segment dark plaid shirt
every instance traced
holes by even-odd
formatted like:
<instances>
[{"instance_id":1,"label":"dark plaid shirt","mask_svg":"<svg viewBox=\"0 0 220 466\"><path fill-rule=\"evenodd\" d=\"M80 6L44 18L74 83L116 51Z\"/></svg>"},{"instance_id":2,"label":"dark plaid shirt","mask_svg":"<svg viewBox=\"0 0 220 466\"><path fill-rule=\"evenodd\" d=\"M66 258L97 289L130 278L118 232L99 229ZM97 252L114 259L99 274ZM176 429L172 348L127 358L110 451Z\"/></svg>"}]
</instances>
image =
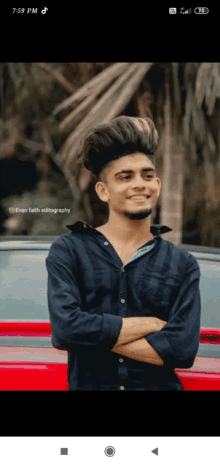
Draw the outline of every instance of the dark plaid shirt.
<instances>
[{"instance_id":1,"label":"dark plaid shirt","mask_svg":"<svg viewBox=\"0 0 220 466\"><path fill-rule=\"evenodd\" d=\"M85 222L78 221L72 225L67 225L71 232L61 235L51 246L46 262L48 274L48 305L51 323L52 343L55 348L68 351L68 374L69 390L184 390L174 370L176 368L191 368L199 348L201 305L199 286L200 272L198 263L192 254L161 238L159 234L172 230L168 227L158 225L151 226L151 231L156 237L140 247L124 265L112 245L103 234ZM144 337L166 363L161 366L132 359L111 351L118 339L122 325L122 317L154 316L168 322L163 329Z\"/></svg>"}]
</instances>

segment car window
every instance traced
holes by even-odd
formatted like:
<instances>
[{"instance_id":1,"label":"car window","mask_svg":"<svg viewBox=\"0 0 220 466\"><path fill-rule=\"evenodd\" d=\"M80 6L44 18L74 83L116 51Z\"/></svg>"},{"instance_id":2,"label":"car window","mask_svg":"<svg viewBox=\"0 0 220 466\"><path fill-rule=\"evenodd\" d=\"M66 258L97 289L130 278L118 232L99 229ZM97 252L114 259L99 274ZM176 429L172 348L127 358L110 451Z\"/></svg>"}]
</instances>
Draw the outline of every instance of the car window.
<instances>
[{"instance_id":1,"label":"car window","mask_svg":"<svg viewBox=\"0 0 220 466\"><path fill-rule=\"evenodd\" d=\"M47 272L45 262L49 250L1 250L0 253L0 312L1 320L28 321L49 321L49 314L47 302ZM28 337L4 336L0 338L0 346L22 346L45 347L52 347L51 337Z\"/></svg>"},{"instance_id":2,"label":"car window","mask_svg":"<svg viewBox=\"0 0 220 466\"><path fill-rule=\"evenodd\" d=\"M47 302L47 273L45 263L45 259L48 255L48 250L34 250L32 251L27 250L23 251L1 251L0 255L1 259L0 266L0 307L1 319L7 319L30 320L39 319L48 321L49 317Z\"/></svg>"},{"instance_id":3,"label":"car window","mask_svg":"<svg viewBox=\"0 0 220 466\"><path fill-rule=\"evenodd\" d=\"M201 327L208 328L216 328L220 329L220 261L208 260L202 260L197 258L201 273L200 283L201 303ZM198 354L198 356L205 356L220 357L220 345L211 344L211 345L204 344L200 344Z\"/></svg>"}]
</instances>

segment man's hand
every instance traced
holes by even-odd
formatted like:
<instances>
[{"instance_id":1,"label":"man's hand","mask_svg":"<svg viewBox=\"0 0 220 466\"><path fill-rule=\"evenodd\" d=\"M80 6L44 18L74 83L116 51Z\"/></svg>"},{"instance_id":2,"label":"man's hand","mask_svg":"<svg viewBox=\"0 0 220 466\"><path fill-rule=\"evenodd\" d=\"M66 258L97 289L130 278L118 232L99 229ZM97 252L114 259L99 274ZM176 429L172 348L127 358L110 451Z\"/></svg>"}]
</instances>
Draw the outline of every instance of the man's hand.
<instances>
[{"instance_id":1,"label":"man's hand","mask_svg":"<svg viewBox=\"0 0 220 466\"><path fill-rule=\"evenodd\" d=\"M156 317L133 317L129 318L122 318L122 327L117 341L113 348L117 348L117 347L140 339L150 334L161 330L167 322L160 319Z\"/></svg>"},{"instance_id":2,"label":"man's hand","mask_svg":"<svg viewBox=\"0 0 220 466\"><path fill-rule=\"evenodd\" d=\"M157 365L164 365L164 362L159 355L149 343L143 337L139 337L130 342L119 345L115 345L111 351L125 356L132 359ZM155 329L151 333L158 331L160 331L166 324L168 322L155 317L154 319L155 325Z\"/></svg>"},{"instance_id":3,"label":"man's hand","mask_svg":"<svg viewBox=\"0 0 220 466\"><path fill-rule=\"evenodd\" d=\"M134 341L117 347L111 350L112 351L119 354L132 359L151 364L162 366L164 365L164 361L163 360L151 345L147 342L145 338L141 338L139 339Z\"/></svg>"}]
</instances>

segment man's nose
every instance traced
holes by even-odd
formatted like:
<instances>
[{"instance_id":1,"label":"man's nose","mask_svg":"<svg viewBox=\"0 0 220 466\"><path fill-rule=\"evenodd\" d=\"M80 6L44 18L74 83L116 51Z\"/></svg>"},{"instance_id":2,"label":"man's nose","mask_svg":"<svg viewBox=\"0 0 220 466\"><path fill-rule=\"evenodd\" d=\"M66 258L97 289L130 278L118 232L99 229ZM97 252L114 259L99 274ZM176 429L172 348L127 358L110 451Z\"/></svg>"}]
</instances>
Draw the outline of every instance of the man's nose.
<instances>
[{"instance_id":1,"label":"man's nose","mask_svg":"<svg viewBox=\"0 0 220 466\"><path fill-rule=\"evenodd\" d=\"M133 183L133 188L137 188L141 190L144 190L145 188L145 184L146 184L142 177L140 176L139 176L134 179L132 185Z\"/></svg>"}]
</instances>

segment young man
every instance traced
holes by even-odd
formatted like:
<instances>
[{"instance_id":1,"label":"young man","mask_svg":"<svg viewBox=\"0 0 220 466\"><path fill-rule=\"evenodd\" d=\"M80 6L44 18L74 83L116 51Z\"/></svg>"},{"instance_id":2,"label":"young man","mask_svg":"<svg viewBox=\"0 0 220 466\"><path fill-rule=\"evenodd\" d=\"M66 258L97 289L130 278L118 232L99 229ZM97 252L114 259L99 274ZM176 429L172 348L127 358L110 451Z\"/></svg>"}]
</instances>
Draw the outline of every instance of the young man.
<instances>
[{"instance_id":1,"label":"young man","mask_svg":"<svg viewBox=\"0 0 220 466\"><path fill-rule=\"evenodd\" d=\"M107 223L95 229L85 222L78 221L72 225L66 225L72 231L62 235L52 244L46 262L48 273L48 303L52 333L52 343L55 348L68 351L68 372L69 390L184 390L174 371L175 368L190 368L193 364L199 347L201 306L199 286L200 272L196 259L188 252L161 238L159 234L172 230L164 226L150 226L150 217L161 188L161 183L156 173L153 155L158 145L158 134L151 119L120 116L109 122L98 126L89 131L83 145L83 162L86 168L92 171L96 179L95 190L100 199L108 205L109 215Z\"/></svg>"}]
</instances>

